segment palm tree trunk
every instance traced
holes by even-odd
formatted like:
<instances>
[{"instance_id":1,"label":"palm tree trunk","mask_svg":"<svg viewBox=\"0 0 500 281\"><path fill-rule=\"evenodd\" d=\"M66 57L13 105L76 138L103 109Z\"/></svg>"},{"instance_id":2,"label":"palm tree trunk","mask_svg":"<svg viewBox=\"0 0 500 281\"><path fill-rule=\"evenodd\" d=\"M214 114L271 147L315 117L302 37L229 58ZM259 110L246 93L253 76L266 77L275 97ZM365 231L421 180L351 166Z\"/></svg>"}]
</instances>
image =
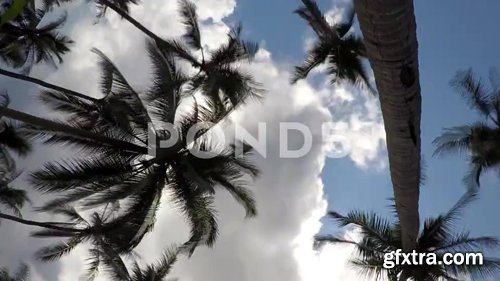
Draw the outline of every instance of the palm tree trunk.
<instances>
[{"instance_id":1,"label":"palm tree trunk","mask_svg":"<svg viewBox=\"0 0 500 281\"><path fill-rule=\"evenodd\" d=\"M99 100L98 99L79 93L75 91L71 90L52 84L46 82L39 79L8 71L0 68L0 75L1 75L28 82L36 84L46 88L54 90L83 99L93 102L97 102Z\"/></svg>"},{"instance_id":2,"label":"palm tree trunk","mask_svg":"<svg viewBox=\"0 0 500 281\"><path fill-rule=\"evenodd\" d=\"M56 230L68 232L79 232L83 230L73 228L63 227L55 225L56 224L61 224L63 223L45 222L40 222L28 220L23 219L18 217L0 213L0 218L2 219L6 219L8 220L17 222L25 225L41 227L43 228Z\"/></svg>"},{"instance_id":3,"label":"palm tree trunk","mask_svg":"<svg viewBox=\"0 0 500 281\"><path fill-rule=\"evenodd\" d=\"M124 11L112 3L111 1L107 0L99 0L100 3L108 7L114 11L122 17L128 21L137 28L149 37L154 40L157 44L162 41L162 39L154 33L145 27Z\"/></svg>"},{"instance_id":4,"label":"palm tree trunk","mask_svg":"<svg viewBox=\"0 0 500 281\"><path fill-rule=\"evenodd\" d=\"M421 159L420 136L421 102L418 59L418 44L416 36L416 25L412 0L354 0L355 8L363 35L368 57L375 76L385 126L390 168L396 207L402 230L402 249L407 252L415 249L420 224L419 217L419 194L421 171L420 163Z\"/></svg>"},{"instance_id":5,"label":"palm tree trunk","mask_svg":"<svg viewBox=\"0 0 500 281\"><path fill-rule=\"evenodd\" d=\"M52 131L67 134L76 137L90 140L94 140L106 145L128 151L146 155L148 152L147 147L140 146L127 142L107 137L103 135L84 130L70 126L56 122L41 118L11 109L4 107L0 107L0 116L4 116L8 118L16 120Z\"/></svg>"}]
</instances>

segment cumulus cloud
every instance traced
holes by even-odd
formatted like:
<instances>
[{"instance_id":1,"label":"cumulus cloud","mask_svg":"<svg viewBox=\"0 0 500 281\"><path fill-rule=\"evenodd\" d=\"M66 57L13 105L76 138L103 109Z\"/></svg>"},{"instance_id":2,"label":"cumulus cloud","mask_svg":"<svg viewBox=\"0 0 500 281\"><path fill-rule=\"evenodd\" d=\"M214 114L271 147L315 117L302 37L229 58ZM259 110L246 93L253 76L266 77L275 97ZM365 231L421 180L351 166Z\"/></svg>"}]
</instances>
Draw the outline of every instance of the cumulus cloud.
<instances>
[{"instance_id":1,"label":"cumulus cloud","mask_svg":"<svg viewBox=\"0 0 500 281\"><path fill-rule=\"evenodd\" d=\"M230 281L234 280L289 281L343 281L358 280L346 264L353 249L347 246L327 246L319 254L312 249L313 236L321 229L320 220L326 212L327 204L323 196L323 184L320 176L328 151L321 125L333 121L352 143L349 156L358 166L366 168L378 161L384 137L382 124L376 99L347 85L334 89L327 83L316 85L306 81L291 86L289 72L274 61L271 53L263 48L249 70L267 91L265 99L259 103L251 103L233 117L233 121L241 125L256 137L258 122L266 123L267 157L256 155L254 160L262 170L262 175L252 187L258 203L259 217L245 221L243 211L228 194L219 193L216 201L220 223L220 237L214 249L200 248L191 259L183 258L177 263L172 276L184 281ZM76 42L72 53L66 57L66 63L56 72L50 72L45 68L39 68L34 74L57 84L98 97L98 74L95 55L89 53L92 47L98 47L114 61L133 85L142 88L148 85L149 64L144 47L145 37L131 25L110 11L98 24L94 25L93 10L87 3L70 6L70 14L79 18L66 28ZM189 231L183 217L170 205L167 194L159 212L156 228L139 246L138 253L142 258L141 262L151 262L161 254L162 249L172 244L185 241ZM183 30L177 19L177 0L149 0L132 9L132 15L146 26L163 37L177 37ZM222 20L233 12L236 4L235 0L198 0L204 43L211 49L224 39L229 28ZM313 143L311 151L301 159L284 159L279 157L279 122L301 122L310 128ZM47 265L34 264L34 281L76 280L84 271L86 249L79 248L59 263ZM7 257L9 253L24 253L16 256L24 258L40 245L39 241L27 237L26 228L15 226L7 229L2 226L2 256ZM301 136L290 134L289 147L301 146L304 140ZM20 242L4 247L6 240L18 238ZM33 112L43 112L32 103ZM10 260L9 266L13 266L14 260L2 258L1 262ZM38 158L40 162L48 156L42 153ZM99 280L106 280L104 275Z\"/></svg>"}]
</instances>

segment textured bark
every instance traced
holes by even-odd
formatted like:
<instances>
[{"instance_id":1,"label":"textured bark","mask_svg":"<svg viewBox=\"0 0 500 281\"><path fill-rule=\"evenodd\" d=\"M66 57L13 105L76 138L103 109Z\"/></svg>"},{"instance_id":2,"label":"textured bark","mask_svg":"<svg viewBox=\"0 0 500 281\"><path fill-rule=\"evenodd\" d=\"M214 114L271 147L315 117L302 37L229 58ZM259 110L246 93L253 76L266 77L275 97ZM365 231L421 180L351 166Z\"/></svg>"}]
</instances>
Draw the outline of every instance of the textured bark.
<instances>
[{"instance_id":1,"label":"textured bark","mask_svg":"<svg viewBox=\"0 0 500 281\"><path fill-rule=\"evenodd\" d=\"M418 65L418 44L416 36L416 25L412 0L355 0L355 8L363 35L368 57L375 76L386 132L390 169L393 186L396 208L402 228L402 247L405 252L415 249L419 228L419 212L418 207L421 171L420 162L420 136L421 102Z\"/></svg>"}]
</instances>

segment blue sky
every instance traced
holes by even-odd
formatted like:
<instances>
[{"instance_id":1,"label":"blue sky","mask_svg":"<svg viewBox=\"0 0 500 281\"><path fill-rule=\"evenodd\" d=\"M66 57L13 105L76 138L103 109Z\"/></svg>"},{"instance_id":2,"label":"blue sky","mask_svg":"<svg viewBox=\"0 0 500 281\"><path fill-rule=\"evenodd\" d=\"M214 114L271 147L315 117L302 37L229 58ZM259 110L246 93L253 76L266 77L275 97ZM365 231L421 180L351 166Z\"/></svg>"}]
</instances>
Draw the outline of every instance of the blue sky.
<instances>
[{"instance_id":1,"label":"blue sky","mask_svg":"<svg viewBox=\"0 0 500 281\"><path fill-rule=\"evenodd\" d=\"M498 34L500 2L491 0L485 1L448 0L444 1L415 1L415 10L418 30L420 70L423 102L422 107L422 150L426 165L426 180L422 190L420 210L423 218L438 214L454 204L464 190L461 180L467 169L465 158L452 156L440 158L432 157L433 147L431 141L441 133L442 128L475 122L479 118L450 87L449 82L456 71L471 67L487 81L489 67L500 67L500 38ZM266 47L279 59L299 61L303 54L303 38L308 31L307 27L293 12L299 5L301 1L279 0L274 1L260 0L239 0L234 16L243 22L250 36L263 39ZM387 170L381 172L374 169L362 170L358 168L348 159L328 159L322 175L330 208L343 212L356 208L388 212L387 205L392 192ZM464 216L464 226L476 234L500 235L500 225L495 222L500 191L496 176L490 174L484 177L479 201L473 203ZM319 0L318 4L326 11L332 6L332 2Z\"/></svg>"}]
</instances>

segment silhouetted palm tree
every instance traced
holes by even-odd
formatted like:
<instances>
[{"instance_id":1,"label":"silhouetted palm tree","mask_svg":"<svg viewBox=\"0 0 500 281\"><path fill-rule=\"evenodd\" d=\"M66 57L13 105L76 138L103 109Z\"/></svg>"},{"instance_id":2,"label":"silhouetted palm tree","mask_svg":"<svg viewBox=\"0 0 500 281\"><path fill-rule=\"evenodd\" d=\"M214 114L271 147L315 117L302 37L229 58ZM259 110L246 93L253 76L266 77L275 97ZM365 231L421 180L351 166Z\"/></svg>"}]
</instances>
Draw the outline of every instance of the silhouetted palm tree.
<instances>
[{"instance_id":1,"label":"silhouetted palm tree","mask_svg":"<svg viewBox=\"0 0 500 281\"><path fill-rule=\"evenodd\" d=\"M29 269L27 265L26 264L22 264L19 268L14 274L15 275L11 276L8 270L4 268L0 269L0 281L28 281L29 275Z\"/></svg>"},{"instance_id":2,"label":"silhouetted palm tree","mask_svg":"<svg viewBox=\"0 0 500 281\"><path fill-rule=\"evenodd\" d=\"M68 161L47 164L44 169L33 173L31 181L38 190L45 192L54 192L65 195L50 202L42 209L47 210L75 202L86 207L92 207L122 200L127 201L128 208L112 221L124 242L117 251L121 253L132 250L154 225L154 218L163 192L167 187L191 223L191 237L187 244L192 251L200 242L212 246L217 236L217 223L212 205L215 188L224 187L245 207L248 217L256 214L255 202L247 188L244 178L257 176L258 170L245 158L252 150L244 144L244 155L236 156L236 145L221 148L215 139L208 138L202 129L194 141L188 138L189 129L199 122L218 122L225 112L215 111L209 100L205 106L194 103L190 112L176 114L182 97L182 86L185 81L184 76L176 67L174 58L163 55L152 43L149 48L155 71L153 79L154 85L141 97L130 86L112 62L101 53L101 65L104 69L101 83L103 93L115 97L126 104L128 110L102 111L88 111L88 106L82 106L82 100L62 92L51 91L42 93L43 100L56 110L69 114L68 121L62 122L50 121L6 108L0 108L0 113L31 125L23 129L50 144L62 144L74 146L86 153ZM178 139L171 147L154 147L146 144L156 138L158 142L162 140ZM175 130L167 133L159 129L162 124L174 124ZM215 153L209 160L194 155L198 151ZM144 106L143 99L149 104ZM113 122L120 119L124 122Z\"/></svg>"},{"instance_id":3,"label":"silhouetted palm tree","mask_svg":"<svg viewBox=\"0 0 500 281\"><path fill-rule=\"evenodd\" d=\"M14 212L16 215L20 216L20 208L22 208L25 202L29 201L27 196L26 191L17 189L11 187L12 182L18 175L14 159L10 156L10 150L16 153L20 156L25 156L31 149L30 145L23 135L19 133L15 124L7 122L4 118L0 118L0 204ZM8 95L4 94L0 96L0 107L6 107L9 103Z\"/></svg>"},{"instance_id":4,"label":"silhouetted palm tree","mask_svg":"<svg viewBox=\"0 0 500 281\"><path fill-rule=\"evenodd\" d=\"M107 0L101 0L101 3L111 8L153 40L158 47L165 56L173 55L186 61L194 67L197 73L188 79L190 80L188 93L192 94L198 91L210 98L215 106L228 109L232 109L246 100L250 97L259 98L262 93L260 86L249 73L244 72L239 65L243 61L251 59L258 50L258 44L243 40L241 36L242 29L240 25L229 32L227 42L217 49L209 51L203 45L195 5L187 0L180 0L180 13L187 30L183 40L164 39L152 32L130 16L126 11L122 10L113 3ZM198 52L202 58L198 58L195 52Z\"/></svg>"},{"instance_id":5,"label":"silhouetted palm tree","mask_svg":"<svg viewBox=\"0 0 500 281\"><path fill-rule=\"evenodd\" d=\"M356 84L366 86L370 91L374 91L370 85L368 74L363 65L363 61L366 57L366 51L362 39L354 34L349 33L353 23L355 14L352 7L347 12L347 21L343 23L330 24L320 10L316 2L312 0L302 0L304 5L294 12L307 21L310 26L315 32L317 37L315 42L308 52L305 62L301 65L296 67L292 80L293 83L306 78L313 69L321 65L326 63L328 67L327 71L331 78L332 83L336 83L340 80L346 80Z\"/></svg>"},{"instance_id":6,"label":"silhouetted palm tree","mask_svg":"<svg viewBox=\"0 0 500 281\"><path fill-rule=\"evenodd\" d=\"M482 121L471 125L467 125L445 129L443 134L435 139L433 143L436 146L435 155L441 155L452 152L467 152L469 157L470 171L464 180L469 188L474 189L479 187L481 174L486 170L500 168L500 77L495 69L490 69L490 87L485 86L481 81L477 79L471 69L465 71L461 71L457 73L451 83L455 90L465 98L472 109L477 110L483 119Z\"/></svg>"},{"instance_id":7,"label":"silhouetted palm tree","mask_svg":"<svg viewBox=\"0 0 500 281\"><path fill-rule=\"evenodd\" d=\"M500 259L484 257L484 265L458 264L446 265L397 265L393 269L384 268L384 255L402 248L401 225L397 222L392 222L373 213L367 213L359 211L353 211L345 216L335 212L329 212L329 216L335 220L342 227L350 225L356 226L361 235L361 241L355 241L332 235L320 236L316 238L317 247L327 242L354 245L357 253L352 262L359 271L360 275L368 280L413 280L417 281L442 280L477 280L494 276L500 272ZM456 223L464 208L476 197L475 193L466 193L449 211L435 218L427 219L417 240L416 253L435 253L438 261L443 261L443 253L454 253L477 252L500 247L500 241L492 237L470 237L469 232L458 231Z\"/></svg>"},{"instance_id":8,"label":"silhouetted palm tree","mask_svg":"<svg viewBox=\"0 0 500 281\"><path fill-rule=\"evenodd\" d=\"M40 9L36 9L34 2L30 2L23 10L21 14L13 20L0 26L0 59L13 68L23 68L23 72L28 72L34 64L42 62L48 63L54 66L63 61L62 56L66 53L70 51L69 46L74 42L67 37L56 32L66 20L66 14L54 21L42 25L41 22L45 16L45 12Z\"/></svg>"},{"instance_id":9,"label":"silhouetted palm tree","mask_svg":"<svg viewBox=\"0 0 500 281\"><path fill-rule=\"evenodd\" d=\"M123 254L115 250L120 247L122 237L115 224L112 218L117 211L112 208L119 208L118 205L106 205L105 209L100 213L94 212L87 220L72 207L61 207L51 210L55 214L63 215L72 222L72 227L80 231L73 231L55 230L51 229L34 232L32 235L36 237L66 237L66 240L50 246L45 247L37 251L36 256L40 261L53 261L58 259L69 253L77 246L83 243L87 243L90 247L89 250L88 267L85 276L86 280L90 281L95 279L99 272L103 269L110 273L112 280L128 281L162 281L169 272L172 266L181 250L181 248L174 248L167 250L158 263L142 268L135 262L131 271L128 270L126 265L122 258Z\"/></svg>"},{"instance_id":10,"label":"silhouetted palm tree","mask_svg":"<svg viewBox=\"0 0 500 281\"><path fill-rule=\"evenodd\" d=\"M114 278L118 280L127 280L128 272L124 263L120 257L120 253L116 251L117 243L121 243L118 233L114 231L115 226L110 224L109 219L113 215L113 211L107 207L101 213L95 212L91 214L88 220L83 217L72 207L61 206L52 210L51 213L65 216L67 220L71 220L71 231L52 229L47 229L34 232L31 234L36 237L65 237L66 240L53 245L44 247L38 250L35 255L39 260L47 262L56 260L69 253L77 246L86 243L90 246L89 251L89 267L86 276L88 280L92 280L96 277L100 267L104 267L110 270Z\"/></svg>"},{"instance_id":11,"label":"silhouetted palm tree","mask_svg":"<svg viewBox=\"0 0 500 281\"><path fill-rule=\"evenodd\" d=\"M404 240L404 251L410 251L414 248L420 225L418 208L420 184L420 129L421 101L418 68L418 48L412 0L392 1L354 0L354 6L363 36L363 40L349 33L353 22L354 13L349 11L347 21L333 26L328 23L314 0L302 0L304 5L295 12L308 22L315 32L318 38L309 52L304 64L296 67L293 82L305 78L312 69L326 62L328 66L328 73L333 75L333 82L343 78L356 83L362 82L371 90L367 75L363 68L362 58L367 57L374 72L386 133L390 167L397 212L401 221Z\"/></svg>"}]
</instances>

